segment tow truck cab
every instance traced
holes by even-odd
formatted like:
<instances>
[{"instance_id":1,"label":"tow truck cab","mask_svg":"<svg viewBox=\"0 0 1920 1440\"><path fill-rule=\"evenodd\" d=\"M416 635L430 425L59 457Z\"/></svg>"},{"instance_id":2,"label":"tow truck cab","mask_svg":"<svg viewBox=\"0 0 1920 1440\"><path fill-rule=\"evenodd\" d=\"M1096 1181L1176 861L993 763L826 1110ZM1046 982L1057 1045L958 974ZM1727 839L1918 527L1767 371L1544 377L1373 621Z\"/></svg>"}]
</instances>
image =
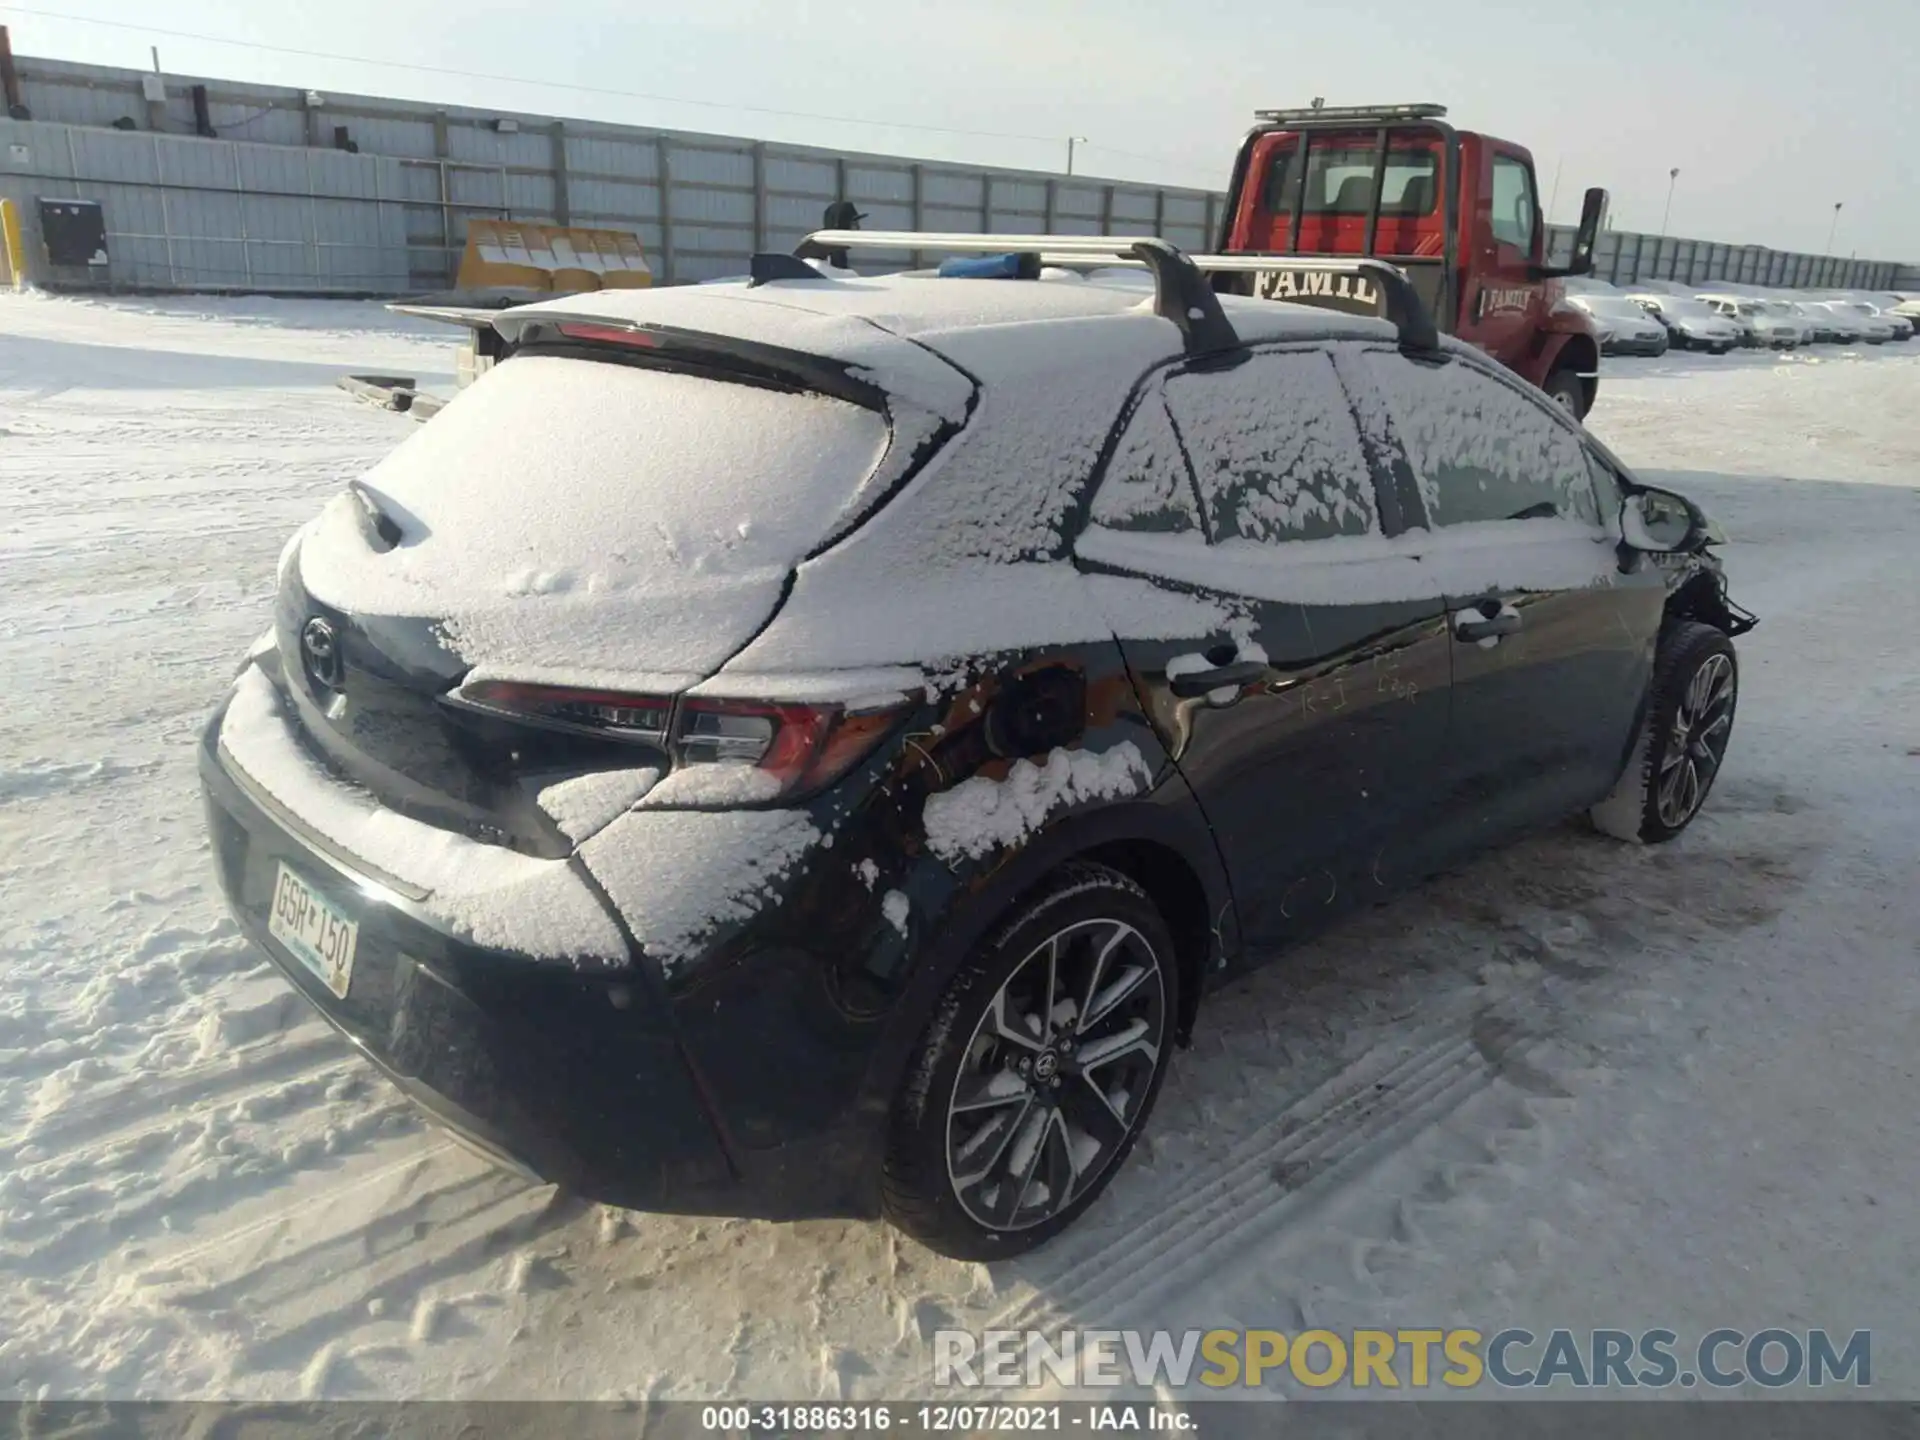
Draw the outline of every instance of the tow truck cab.
<instances>
[{"instance_id":1,"label":"tow truck cab","mask_svg":"<svg viewBox=\"0 0 1920 1440\"><path fill-rule=\"evenodd\" d=\"M1600 347L1589 319L1565 300L1563 277L1591 273L1594 246L1607 203L1605 190L1587 190L1571 265L1555 269L1546 264L1546 231L1533 159L1521 145L1449 126L1442 105L1259 110L1235 161L1218 248L1224 253L1375 256L1402 268L1430 308L1437 327L1483 349L1582 417L1591 408L1597 388ZM1341 298L1324 295L1325 279L1281 269L1218 276L1215 287L1276 298L1341 305Z\"/></svg>"}]
</instances>

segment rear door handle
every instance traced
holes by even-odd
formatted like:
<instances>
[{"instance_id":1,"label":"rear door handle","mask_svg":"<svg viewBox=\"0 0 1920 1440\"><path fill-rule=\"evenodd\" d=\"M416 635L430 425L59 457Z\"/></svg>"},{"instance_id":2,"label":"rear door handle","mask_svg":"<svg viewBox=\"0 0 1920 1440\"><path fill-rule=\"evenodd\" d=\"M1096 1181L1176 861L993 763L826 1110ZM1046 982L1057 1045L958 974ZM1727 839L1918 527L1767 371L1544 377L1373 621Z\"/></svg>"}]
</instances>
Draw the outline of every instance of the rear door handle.
<instances>
[{"instance_id":1,"label":"rear door handle","mask_svg":"<svg viewBox=\"0 0 1920 1440\"><path fill-rule=\"evenodd\" d=\"M1522 628L1522 618L1519 613L1509 610L1490 617L1476 611L1462 612L1455 617L1454 632L1457 639L1465 643L1477 643L1516 633Z\"/></svg>"},{"instance_id":2,"label":"rear door handle","mask_svg":"<svg viewBox=\"0 0 1920 1440\"><path fill-rule=\"evenodd\" d=\"M1173 694L1182 699L1200 697L1218 689L1243 686L1260 680L1267 675L1269 666L1262 662L1244 661L1202 671L1184 673L1170 680L1169 685Z\"/></svg>"}]
</instances>

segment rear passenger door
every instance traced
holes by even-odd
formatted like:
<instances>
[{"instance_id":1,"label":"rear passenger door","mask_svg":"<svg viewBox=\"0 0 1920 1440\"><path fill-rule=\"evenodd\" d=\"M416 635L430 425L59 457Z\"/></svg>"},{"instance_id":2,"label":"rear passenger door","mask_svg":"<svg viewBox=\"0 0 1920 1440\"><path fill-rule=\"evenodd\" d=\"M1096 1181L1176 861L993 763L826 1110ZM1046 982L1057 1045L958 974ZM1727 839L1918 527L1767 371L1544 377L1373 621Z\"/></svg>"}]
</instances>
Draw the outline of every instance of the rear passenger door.
<instances>
[{"instance_id":1,"label":"rear passenger door","mask_svg":"<svg viewBox=\"0 0 1920 1440\"><path fill-rule=\"evenodd\" d=\"M1142 698L1207 815L1229 870L1244 937L1258 947L1292 939L1398 878L1400 837L1417 836L1432 814L1433 782L1446 731L1449 657L1441 598L1398 595L1382 572L1385 530L1375 468L1330 353L1319 348L1254 352L1233 365L1187 368L1149 386L1099 486L1076 551L1084 567L1109 573L1110 614Z\"/></svg>"},{"instance_id":2,"label":"rear passenger door","mask_svg":"<svg viewBox=\"0 0 1920 1440\"><path fill-rule=\"evenodd\" d=\"M1611 787L1635 727L1650 668L1664 592L1656 577L1621 574L1617 500L1603 513L1583 435L1557 408L1501 374L1460 357L1429 362L1382 350L1368 358L1415 479L1429 532L1422 557L1444 588L1451 632L1452 711L1444 774L1447 848L1465 851L1594 803Z\"/></svg>"}]
</instances>

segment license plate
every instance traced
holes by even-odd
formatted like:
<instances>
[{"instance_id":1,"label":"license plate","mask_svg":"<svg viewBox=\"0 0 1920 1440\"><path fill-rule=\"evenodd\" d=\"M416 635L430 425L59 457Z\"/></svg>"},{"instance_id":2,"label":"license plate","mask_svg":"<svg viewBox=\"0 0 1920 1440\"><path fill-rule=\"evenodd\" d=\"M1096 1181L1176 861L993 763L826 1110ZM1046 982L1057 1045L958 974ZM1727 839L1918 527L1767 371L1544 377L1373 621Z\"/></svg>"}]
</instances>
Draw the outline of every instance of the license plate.
<instances>
[{"instance_id":1,"label":"license plate","mask_svg":"<svg viewBox=\"0 0 1920 1440\"><path fill-rule=\"evenodd\" d=\"M269 922L269 933L325 983L332 994L343 999L348 991L357 943L357 923L347 917L283 862L279 869Z\"/></svg>"}]
</instances>

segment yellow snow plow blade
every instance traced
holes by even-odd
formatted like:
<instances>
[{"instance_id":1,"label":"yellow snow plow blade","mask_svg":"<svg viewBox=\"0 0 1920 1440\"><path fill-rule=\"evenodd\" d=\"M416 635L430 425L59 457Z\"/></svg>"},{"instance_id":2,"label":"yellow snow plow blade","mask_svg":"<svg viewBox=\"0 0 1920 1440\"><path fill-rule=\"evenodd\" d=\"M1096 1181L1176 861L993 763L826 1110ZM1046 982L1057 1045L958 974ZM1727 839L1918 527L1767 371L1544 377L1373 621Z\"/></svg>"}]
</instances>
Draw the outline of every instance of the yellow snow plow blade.
<instances>
[{"instance_id":1,"label":"yellow snow plow blade","mask_svg":"<svg viewBox=\"0 0 1920 1440\"><path fill-rule=\"evenodd\" d=\"M466 245L455 285L461 290L507 288L566 293L651 286L652 276L637 234L625 231L552 226L476 218L469 220Z\"/></svg>"}]
</instances>

